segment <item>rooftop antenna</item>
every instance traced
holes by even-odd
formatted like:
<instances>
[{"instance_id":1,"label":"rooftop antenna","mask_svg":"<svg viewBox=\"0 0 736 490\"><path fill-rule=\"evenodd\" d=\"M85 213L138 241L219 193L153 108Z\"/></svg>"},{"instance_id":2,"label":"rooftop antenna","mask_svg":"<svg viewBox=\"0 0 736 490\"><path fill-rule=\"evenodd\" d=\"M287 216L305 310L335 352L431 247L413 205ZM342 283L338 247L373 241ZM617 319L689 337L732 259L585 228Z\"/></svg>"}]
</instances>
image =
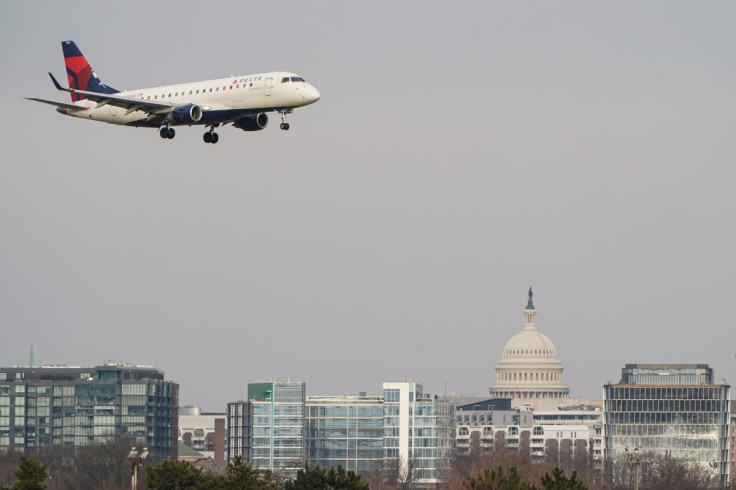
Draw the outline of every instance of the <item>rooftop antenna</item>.
<instances>
[{"instance_id":1,"label":"rooftop antenna","mask_svg":"<svg viewBox=\"0 0 736 490\"><path fill-rule=\"evenodd\" d=\"M33 342L31 342L30 351L29 365L30 367L34 367L35 366L35 362L34 349Z\"/></svg>"}]
</instances>

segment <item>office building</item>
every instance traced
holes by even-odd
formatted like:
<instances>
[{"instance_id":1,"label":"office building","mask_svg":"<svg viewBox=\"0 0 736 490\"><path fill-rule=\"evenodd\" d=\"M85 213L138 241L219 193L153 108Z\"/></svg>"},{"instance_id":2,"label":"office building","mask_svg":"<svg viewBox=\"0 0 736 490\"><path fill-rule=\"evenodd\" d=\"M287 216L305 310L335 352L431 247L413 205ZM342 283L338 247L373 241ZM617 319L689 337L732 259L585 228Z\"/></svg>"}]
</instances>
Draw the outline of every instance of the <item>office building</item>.
<instances>
[{"instance_id":1,"label":"office building","mask_svg":"<svg viewBox=\"0 0 736 490\"><path fill-rule=\"evenodd\" d=\"M356 396L308 396L306 400L307 425L306 436L306 447L309 464L327 468L340 466L348 470L359 472L373 471L381 468L383 464L383 425L384 419L383 398L376 395L361 394Z\"/></svg>"},{"instance_id":2,"label":"office building","mask_svg":"<svg viewBox=\"0 0 736 490\"><path fill-rule=\"evenodd\" d=\"M233 402L227 404L226 419L227 426L226 431L227 436L226 441L226 457L227 461L231 461L238 457L242 458L245 461L251 462L250 445L251 447L251 404L246 400L242 400Z\"/></svg>"},{"instance_id":3,"label":"office building","mask_svg":"<svg viewBox=\"0 0 736 490\"><path fill-rule=\"evenodd\" d=\"M69 366L13 367L0 368L0 451L26 451L30 448L57 446L62 447L75 447L108 442L113 438L128 438L133 444L148 446L151 451L161 457L177 457L178 384L164 380L164 372L149 366L136 366L118 363L107 363L93 368Z\"/></svg>"},{"instance_id":4,"label":"office building","mask_svg":"<svg viewBox=\"0 0 736 490\"><path fill-rule=\"evenodd\" d=\"M603 411L585 410L561 410L553 412L536 412L529 406L519 409L511 408L510 399L491 399L461 404L456 407L456 454L461 455L482 454L494 451L512 450L527 454L535 461L543 461L561 465L576 463L579 467L590 464L594 442L595 425L600 423Z\"/></svg>"},{"instance_id":5,"label":"office building","mask_svg":"<svg viewBox=\"0 0 736 490\"><path fill-rule=\"evenodd\" d=\"M396 468L412 481L421 484L438 484L442 470L449 468L454 444L454 419L452 403L423 393L421 385L410 381L383 384L383 396L362 394L354 396L304 396L304 383L274 382L248 384L248 400L229 403L227 411L227 460L239 456L261 468L272 468L290 478L306 463L326 468L338 466L361 473Z\"/></svg>"},{"instance_id":6,"label":"office building","mask_svg":"<svg viewBox=\"0 0 736 490\"><path fill-rule=\"evenodd\" d=\"M299 469L303 468L306 461L305 446L305 383L285 380L248 383L248 400L229 403L227 413L229 438L228 443L228 461L239 455L261 469L269 469L288 477L293 477Z\"/></svg>"},{"instance_id":7,"label":"office building","mask_svg":"<svg viewBox=\"0 0 736 490\"><path fill-rule=\"evenodd\" d=\"M462 456L474 454L481 454L496 450L518 449L518 436L515 447L509 447L505 438L506 428L513 426L519 428L529 428L533 425L532 412L528 410L522 411L511 407L511 399L493 399L468 401L467 399L455 399L455 431L456 437L455 446L456 454Z\"/></svg>"},{"instance_id":8,"label":"office building","mask_svg":"<svg viewBox=\"0 0 736 490\"><path fill-rule=\"evenodd\" d=\"M394 463L398 465L400 479L411 478L419 484L435 485L441 482L441 473L448 469L451 461L454 443L454 412L452 403L424 393L421 385L412 381L388 382L383 384L384 402L384 440L383 447L385 464L389 465Z\"/></svg>"},{"instance_id":9,"label":"office building","mask_svg":"<svg viewBox=\"0 0 736 490\"><path fill-rule=\"evenodd\" d=\"M716 470L720 476L722 486L729 482L731 445L729 439L730 385L713 383L713 371L707 364L627 364L622 370L622 378L618 384L608 384L604 386L604 422L603 426L604 456L606 460L622 456L627 448L638 449L640 453L679 458L700 463Z\"/></svg>"}]
</instances>

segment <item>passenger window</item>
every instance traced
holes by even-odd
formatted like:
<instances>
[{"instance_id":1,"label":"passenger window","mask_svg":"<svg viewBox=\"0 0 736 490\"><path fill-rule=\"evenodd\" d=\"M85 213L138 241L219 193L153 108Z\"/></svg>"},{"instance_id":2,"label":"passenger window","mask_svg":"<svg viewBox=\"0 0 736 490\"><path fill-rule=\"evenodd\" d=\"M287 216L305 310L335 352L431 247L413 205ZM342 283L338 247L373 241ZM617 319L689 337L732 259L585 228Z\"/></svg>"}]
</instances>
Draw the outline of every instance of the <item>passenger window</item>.
<instances>
[{"instance_id":1,"label":"passenger window","mask_svg":"<svg viewBox=\"0 0 736 490\"><path fill-rule=\"evenodd\" d=\"M150 100L150 96L149 97L148 95L147 100Z\"/></svg>"},{"instance_id":2,"label":"passenger window","mask_svg":"<svg viewBox=\"0 0 736 490\"><path fill-rule=\"evenodd\" d=\"M216 91L219 91L219 87L216 87Z\"/></svg>"},{"instance_id":3,"label":"passenger window","mask_svg":"<svg viewBox=\"0 0 736 490\"><path fill-rule=\"evenodd\" d=\"M169 92L168 97L171 97L171 93L170 94Z\"/></svg>"},{"instance_id":4,"label":"passenger window","mask_svg":"<svg viewBox=\"0 0 736 490\"><path fill-rule=\"evenodd\" d=\"M192 94L192 90L190 90L189 93L190 96Z\"/></svg>"},{"instance_id":5,"label":"passenger window","mask_svg":"<svg viewBox=\"0 0 736 490\"><path fill-rule=\"evenodd\" d=\"M209 92L212 92L212 88L211 89L210 87Z\"/></svg>"},{"instance_id":6,"label":"passenger window","mask_svg":"<svg viewBox=\"0 0 736 490\"><path fill-rule=\"evenodd\" d=\"M157 99L158 96L157 95L153 98L156 99Z\"/></svg>"}]
</instances>

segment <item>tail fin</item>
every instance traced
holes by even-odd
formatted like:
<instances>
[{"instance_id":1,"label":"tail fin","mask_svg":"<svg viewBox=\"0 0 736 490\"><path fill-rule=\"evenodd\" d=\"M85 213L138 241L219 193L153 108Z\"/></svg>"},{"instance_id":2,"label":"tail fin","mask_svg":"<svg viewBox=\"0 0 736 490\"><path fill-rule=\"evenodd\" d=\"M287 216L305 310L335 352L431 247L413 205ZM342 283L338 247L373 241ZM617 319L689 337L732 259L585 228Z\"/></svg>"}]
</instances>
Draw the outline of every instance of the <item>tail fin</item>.
<instances>
[{"instance_id":1,"label":"tail fin","mask_svg":"<svg viewBox=\"0 0 736 490\"><path fill-rule=\"evenodd\" d=\"M68 79L69 87L73 89L112 94L119 91L102 83L78 48L74 41L63 41L62 46ZM71 98L74 103L87 97L79 94L71 93Z\"/></svg>"}]
</instances>

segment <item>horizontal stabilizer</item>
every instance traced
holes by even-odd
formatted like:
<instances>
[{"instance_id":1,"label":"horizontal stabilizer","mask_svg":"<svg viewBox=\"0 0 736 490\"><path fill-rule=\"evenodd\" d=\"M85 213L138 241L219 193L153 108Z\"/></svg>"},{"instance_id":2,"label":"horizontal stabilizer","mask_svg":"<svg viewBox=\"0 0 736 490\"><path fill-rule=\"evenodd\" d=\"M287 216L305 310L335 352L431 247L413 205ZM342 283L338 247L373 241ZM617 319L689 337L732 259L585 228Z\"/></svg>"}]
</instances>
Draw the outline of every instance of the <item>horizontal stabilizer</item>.
<instances>
[{"instance_id":1,"label":"horizontal stabilizer","mask_svg":"<svg viewBox=\"0 0 736 490\"><path fill-rule=\"evenodd\" d=\"M76 105L43 99L31 97L25 97L25 99L39 102L51 105L58 107L72 110L77 111L86 109L87 108L82 106Z\"/></svg>"}]
</instances>

